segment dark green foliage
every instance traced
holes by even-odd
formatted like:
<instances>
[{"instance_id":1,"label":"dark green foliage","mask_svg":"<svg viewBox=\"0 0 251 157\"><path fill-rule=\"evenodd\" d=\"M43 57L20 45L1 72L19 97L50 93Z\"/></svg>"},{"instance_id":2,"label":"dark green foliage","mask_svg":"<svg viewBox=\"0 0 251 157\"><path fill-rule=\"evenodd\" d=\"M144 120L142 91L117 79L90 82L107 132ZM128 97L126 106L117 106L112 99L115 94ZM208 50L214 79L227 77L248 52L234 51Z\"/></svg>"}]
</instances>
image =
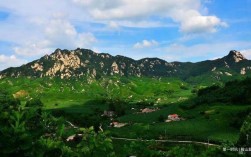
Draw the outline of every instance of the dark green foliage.
<instances>
[{"instance_id":1,"label":"dark green foliage","mask_svg":"<svg viewBox=\"0 0 251 157\"><path fill-rule=\"evenodd\" d=\"M118 99L110 99L106 100L106 104L108 105L108 109L111 111L113 111L119 116L121 116L125 114L126 108L127 103L126 102L122 100L117 98Z\"/></svg>"},{"instance_id":2,"label":"dark green foliage","mask_svg":"<svg viewBox=\"0 0 251 157\"><path fill-rule=\"evenodd\" d=\"M250 138L251 134L251 114L249 114L246 118L240 130L239 140L238 141L238 145L244 147L251 147L251 136Z\"/></svg>"},{"instance_id":3,"label":"dark green foliage","mask_svg":"<svg viewBox=\"0 0 251 157\"><path fill-rule=\"evenodd\" d=\"M114 156L113 150L112 143L111 139L107 138L106 133L99 132L99 133L94 132L93 128L83 129L85 128L71 128L71 126L67 125L65 120L62 118L55 118L49 113L41 109L41 103L40 101L35 101L30 104L32 105L28 108L20 108L18 100L15 108L6 108L0 107L0 156L6 157L13 156L28 156L26 157L41 156L78 156L100 156L101 154L107 156ZM69 136L76 133L85 135L74 145L71 145L64 140ZM1 92L3 96L0 99L0 106L2 106L2 103L9 104L13 104L13 98L9 97L6 93ZM37 102L38 105L34 104Z\"/></svg>"},{"instance_id":4,"label":"dark green foliage","mask_svg":"<svg viewBox=\"0 0 251 157\"><path fill-rule=\"evenodd\" d=\"M27 101L25 105L27 107L43 107L43 104L41 100L39 99L34 99Z\"/></svg>"},{"instance_id":5,"label":"dark green foliage","mask_svg":"<svg viewBox=\"0 0 251 157\"><path fill-rule=\"evenodd\" d=\"M76 147L79 148L79 155L82 156L92 157L107 156L107 157L114 156L112 141L111 139L107 138L106 134L104 133L95 133L92 127L88 129L79 129L82 131L83 135L82 140L78 143Z\"/></svg>"},{"instance_id":6,"label":"dark green foliage","mask_svg":"<svg viewBox=\"0 0 251 157\"><path fill-rule=\"evenodd\" d=\"M171 89L167 89L169 90L165 90L165 93L169 96L173 95L175 91Z\"/></svg>"},{"instance_id":7,"label":"dark green foliage","mask_svg":"<svg viewBox=\"0 0 251 157\"><path fill-rule=\"evenodd\" d=\"M198 98L195 99L196 104L215 103L213 102L227 103L240 104L247 105L251 103L251 78L247 78L243 80L238 80L227 82L224 87L220 87L216 85L211 86L203 89L200 89L198 92Z\"/></svg>"},{"instance_id":8,"label":"dark green foliage","mask_svg":"<svg viewBox=\"0 0 251 157\"><path fill-rule=\"evenodd\" d=\"M2 121L0 130L1 134L0 139L1 143L1 145L0 151L3 156L9 155L7 156L18 156L26 153L32 151L33 146L32 145L32 144L36 138L38 138L41 134L42 129L41 131L42 126L41 121L41 115L37 114L37 110L26 110L19 109L15 110L9 110L8 113L8 117L2 117L1 115L1 120L6 119L6 123Z\"/></svg>"},{"instance_id":9,"label":"dark green foliage","mask_svg":"<svg viewBox=\"0 0 251 157\"><path fill-rule=\"evenodd\" d=\"M158 117L158 121L160 122L164 122L166 118L165 116L161 115Z\"/></svg>"},{"instance_id":10,"label":"dark green foliage","mask_svg":"<svg viewBox=\"0 0 251 157\"><path fill-rule=\"evenodd\" d=\"M200 105L199 100L201 99L197 99L190 101L186 101L186 103L183 103L179 105L179 107L185 110L190 110L195 108Z\"/></svg>"},{"instance_id":11,"label":"dark green foliage","mask_svg":"<svg viewBox=\"0 0 251 157\"><path fill-rule=\"evenodd\" d=\"M187 145L189 146L183 147L178 146L173 148L169 151L169 155L175 157L185 157L183 156L190 157L195 157L199 155L199 154L196 150L192 145Z\"/></svg>"},{"instance_id":12,"label":"dark green foliage","mask_svg":"<svg viewBox=\"0 0 251 157\"><path fill-rule=\"evenodd\" d=\"M152 101L140 101L142 102L137 102L133 103L134 106L138 108L152 107L154 104L154 102Z\"/></svg>"},{"instance_id":13,"label":"dark green foliage","mask_svg":"<svg viewBox=\"0 0 251 157\"><path fill-rule=\"evenodd\" d=\"M128 144L123 146L124 155L125 153L127 157L128 156L134 156L151 157L162 157L168 155L165 152L159 151L156 143L154 143L154 141L147 142L133 141Z\"/></svg>"},{"instance_id":14,"label":"dark green foliage","mask_svg":"<svg viewBox=\"0 0 251 157\"><path fill-rule=\"evenodd\" d=\"M82 114L84 115L79 115L73 116L75 115L70 115L70 118L68 115L69 119L71 119L74 123L75 124L76 124L83 127L89 127L93 126L95 131L96 132L100 131L99 127L101 123L102 119L101 121L101 117L100 115L102 114L92 114L86 115Z\"/></svg>"},{"instance_id":15,"label":"dark green foliage","mask_svg":"<svg viewBox=\"0 0 251 157\"><path fill-rule=\"evenodd\" d=\"M57 117L63 117L74 124L80 127L83 127L88 128L93 126L95 132L99 132L100 130L100 125L106 123L108 124L109 123L107 118L100 116L103 114L103 110L101 110L98 108L94 108L91 112L87 114L83 114L79 113L79 114L74 113L70 113L66 111L61 109L53 110L52 111L52 115L56 116ZM88 103L90 103L89 101Z\"/></svg>"},{"instance_id":16,"label":"dark green foliage","mask_svg":"<svg viewBox=\"0 0 251 157\"><path fill-rule=\"evenodd\" d=\"M0 89L0 105L1 103L0 107L2 111L6 111L10 109L14 109L14 110L18 108L20 105L20 101L18 99L14 99L13 96L12 96L7 92L5 91L7 90Z\"/></svg>"},{"instance_id":17,"label":"dark green foliage","mask_svg":"<svg viewBox=\"0 0 251 157\"><path fill-rule=\"evenodd\" d=\"M51 113L53 116L58 117L63 117L67 114L66 113L63 109L55 109L57 110L52 110Z\"/></svg>"},{"instance_id":18,"label":"dark green foliage","mask_svg":"<svg viewBox=\"0 0 251 157\"><path fill-rule=\"evenodd\" d=\"M237 128L235 129L240 129L240 128L242 125L247 116L251 113L251 108L246 108L248 109L235 113L237 114L233 114L231 117L230 124L231 127Z\"/></svg>"},{"instance_id":19,"label":"dark green foliage","mask_svg":"<svg viewBox=\"0 0 251 157\"><path fill-rule=\"evenodd\" d=\"M187 90L190 88L188 87L187 86L182 84L181 86L180 84L180 89Z\"/></svg>"},{"instance_id":20,"label":"dark green foliage","mask_svg":"<svg viewBox=\"0 0 251 157\"><path fill-rule=\"evenodd\" d=\"M216 85L214 85L203 89L200 89L198 92L198 96L200 96L212 93L213 92L216 90L220 89L220 86Z\"/></svg>"},{"instance_id":21,"label":"dark green foliage","mask_svg":"<svg viewBox=\"0 0 251 157\"><path fill-rule=\"evenodd\" d=\"M171 95L172 97L175 92L173 89L168 89L166 90L162 90L164 91L158 90L154 92L154 96L164 96L162 95L166 96L169 96L170 97ZM181 87L181 89L182 89L182 88Z\"/></svg>"},{"instance_id":22,"label":"dark green foliage","mask_svg":"<svg viewBox=\"0 0 251 157\"><path fill-rule=\"evenodd\" d=\"M211 147L208 148L196 146L197 145L187 145L183 146L178 146L174 147L170 150L168 151L168 155L166 156L179 157L234 157L243 156L241 155L240 155L236 152L231 152L223 151L222 149Z\"/></svg>"}]
</instances>

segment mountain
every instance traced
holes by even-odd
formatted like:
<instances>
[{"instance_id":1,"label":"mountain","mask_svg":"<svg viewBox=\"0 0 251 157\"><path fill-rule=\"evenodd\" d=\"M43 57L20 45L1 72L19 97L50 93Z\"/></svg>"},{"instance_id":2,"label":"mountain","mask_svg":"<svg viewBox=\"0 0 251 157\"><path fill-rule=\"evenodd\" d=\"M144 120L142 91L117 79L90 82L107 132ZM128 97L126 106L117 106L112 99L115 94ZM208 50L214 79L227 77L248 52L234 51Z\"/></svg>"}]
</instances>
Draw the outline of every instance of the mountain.
<instances>
[{"instance_id":1,"label":"mountain","mask_svg":"<svg viewBox=\"0 0 251 157\"><path fill-rule=\"evenodd\" d=\"M251 73L251 61L246 59L239 51L231 50L227 56L214 60L208 60L196 63L186 62L167 62L164 60L157 58L144 58L139 60L135 60L124 56L116 55L118 56L113 56L107 53L96 53L91 50L79 48L75 50L66 50L56 49L55 52L50 55L46 55L39 59L19 67L6 69L0 72L0 78L11 77L17 78L18 77L31 77L35 78L48 77L52 78L57 77L62 79L69 78L75 78L86 77L99 78L103 76L111 76L115 75L122 76L133 76L140 77L144 76L149 77L177 77L185 80L194 79L197 77L209 77L218 80L225 77L236 77L250 75Z\"/></svg>"}]
</instances>

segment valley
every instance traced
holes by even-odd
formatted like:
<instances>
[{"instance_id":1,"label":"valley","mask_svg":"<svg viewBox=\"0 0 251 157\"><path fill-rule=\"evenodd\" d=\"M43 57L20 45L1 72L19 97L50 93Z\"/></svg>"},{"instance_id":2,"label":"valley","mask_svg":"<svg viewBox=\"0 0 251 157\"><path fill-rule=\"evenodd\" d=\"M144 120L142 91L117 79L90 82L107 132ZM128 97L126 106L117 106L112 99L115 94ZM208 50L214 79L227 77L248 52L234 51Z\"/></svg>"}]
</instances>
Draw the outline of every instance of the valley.
<instances>
[{"instance_id":1,"label":"valley","mask_svg":"<svg viewBox=\"0 0 251 157\"><path fill-rule=\"evenodd\" d=\"M251 157L251 11L251 0L180 0L57 0L45 0L41 1L23 0L0 0L0 157Z\"/></svg>"},{"instance_id":2,"label":"valley","mask_svg":"<svg viewBox=\"0 0 251 157\"><path fill-rule=\"evenodd\" d=\"M12 97L20 102L20 108L25 109L30 109L41 103L43 112L47 112L56 118L64 118L66 122L76 129L93 128L96 133L107 132L107 137L111 139L115 152L116 156L123 156L129 153L135 154L139 154L143 151L157 155L159 150L162 154L169 154L174 149L190 149L194 151L198 148L200 153L204 152L207 147L211 147L215 153L221 150L224 144L231 146L238 142L241 128L243 123L251 110L250 105L250 87L249 70L245 75L237 73L244 57L236 62L235 53L231 52L228 56L222 59L227 60L232 67L220 67L221 71L211 70L211 63L216 61L209 61L209 63L204 63L208 69L207 73L189 74L184 78L178 75L169 76L150 74L153 76L139 76L139 73L133 74L136 76L123 76L119 71L117 74L103 75L97 77L92 74L88 74L81 76L73 76L69 78L61 78L62 74L57 72L52 77L46 76L42 77L43 70L26 71L33 62L18 68L11 68L1 71L0 90L9 93ZM69 67L68 73L73 74L76 68ZM237 155L232 152L222 152L226 155L231 156ZM113 61L106 64L111 64L111 71L120 69L113 67ZM58 62L45 64L54 67ZM72 134L63 132L65 138ZM36 61L35 65L41 64L43 60ZM201 68L202 62L194 65L199 64L197 69ZM188 141L181 144L177 141ZM249 63L249 60L244 60L245 64ZM235 59L231 60L231 54ZM42 72L39 76L36 72ZM123 74L128 73L123 70ZM219 58L217 62L221 62ZM221 72L225 70L229 72ZM140 150L136 149L140 146Z\"/></svg>"}]
</instances>

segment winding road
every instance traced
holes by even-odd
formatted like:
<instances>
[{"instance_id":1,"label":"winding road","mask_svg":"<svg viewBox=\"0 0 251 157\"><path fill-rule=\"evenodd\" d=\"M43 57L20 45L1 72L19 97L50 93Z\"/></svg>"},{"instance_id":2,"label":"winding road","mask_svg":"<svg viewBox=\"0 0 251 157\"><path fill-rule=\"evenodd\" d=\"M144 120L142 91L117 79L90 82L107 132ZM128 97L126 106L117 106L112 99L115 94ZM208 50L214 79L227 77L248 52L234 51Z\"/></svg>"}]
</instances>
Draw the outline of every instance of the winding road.
<instances>
[{"instance_id":1,"label":"winding road","mask_svg":"<svg viewBox=\"0 0 251 157\"><path fill-rule=\"evenodd\" d=\"M148 140L150 139L137 139L129 138L115 137L111 137L112 140L117 140L132 141L139 141L148 142L152 141L157 142L175 143L180 143L195 144L210 146L219 147L221 146L219 145L207 142L192 141L176 140L161 140L157 139L159 140L154 139ZM74 128L80 128L76 126L69 121L65 121L69 124ZM102 132L103 132L102 125L99 127Z\"/></svg>"},{"instance_id":2,"label":"winding road","mask_svg":"<svg viewBox=\"0 0 251 157\"><path fill-rule=\"evenodd\" d=\"M206 143L207 142L192 141L186 141L170 140L162 140L150 139L152 140L144 139L139 139L125 138L115 137L111 137L111 139L116 140L132 141L141 141L148 142L152 141L159 142L176 143L185 143L204 145L209 146L220 147L220 145L214 144L208 142Z\"/></svg>"}]
</instances>

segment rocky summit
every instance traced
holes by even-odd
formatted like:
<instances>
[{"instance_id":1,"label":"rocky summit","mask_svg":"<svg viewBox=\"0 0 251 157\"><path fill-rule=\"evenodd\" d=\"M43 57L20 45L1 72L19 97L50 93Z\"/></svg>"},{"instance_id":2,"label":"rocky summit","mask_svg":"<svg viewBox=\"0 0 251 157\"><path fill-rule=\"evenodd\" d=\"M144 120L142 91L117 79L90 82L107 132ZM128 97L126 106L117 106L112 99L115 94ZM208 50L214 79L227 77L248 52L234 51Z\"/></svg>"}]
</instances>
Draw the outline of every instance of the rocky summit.
<instances>
[{"instance_id":1,"label":"rocky summit","mask_svg":"<svg viewBox=\"0 0 251 157\"><path fill-rule=\"evenodd\" d=\"M224 58L230 61L231 63L231 61L234 62L239 62L245 60L247 60L241 53L235 50L231 50L227 56L225 57Z\"/></svg>"},{"instance_id":2,"label":"rocky summit","mask_svg":"<svg viewBox=\"0 0 251 157\"><path fill-rule=\"evenodd\" d=\"M20 77L30 77L35 78L48 77L53 78L55 77L63 79L87 77L98 78L105 76L111 76L115 75L120 76L131 76L140 77L144 76L149 77L177 77L182 79L186 79L203 75L210 75L210 77L228 76L228 77L240 75L249 75L251 72L251 61L247 60L241 53L235 50L231 50L227 56L214 60L209 60L195 63L187 62L167 62L164 60L157 58L147 58L136 60L123 56L113 56L107 53L97 53L91 50L79 48L75 50L66 50L56 49L55 52L50 55L46 55L39 59L16 68L11 67L0 72L0 78L11 77L17 78Z\"/></svg>"}]
</instances>

